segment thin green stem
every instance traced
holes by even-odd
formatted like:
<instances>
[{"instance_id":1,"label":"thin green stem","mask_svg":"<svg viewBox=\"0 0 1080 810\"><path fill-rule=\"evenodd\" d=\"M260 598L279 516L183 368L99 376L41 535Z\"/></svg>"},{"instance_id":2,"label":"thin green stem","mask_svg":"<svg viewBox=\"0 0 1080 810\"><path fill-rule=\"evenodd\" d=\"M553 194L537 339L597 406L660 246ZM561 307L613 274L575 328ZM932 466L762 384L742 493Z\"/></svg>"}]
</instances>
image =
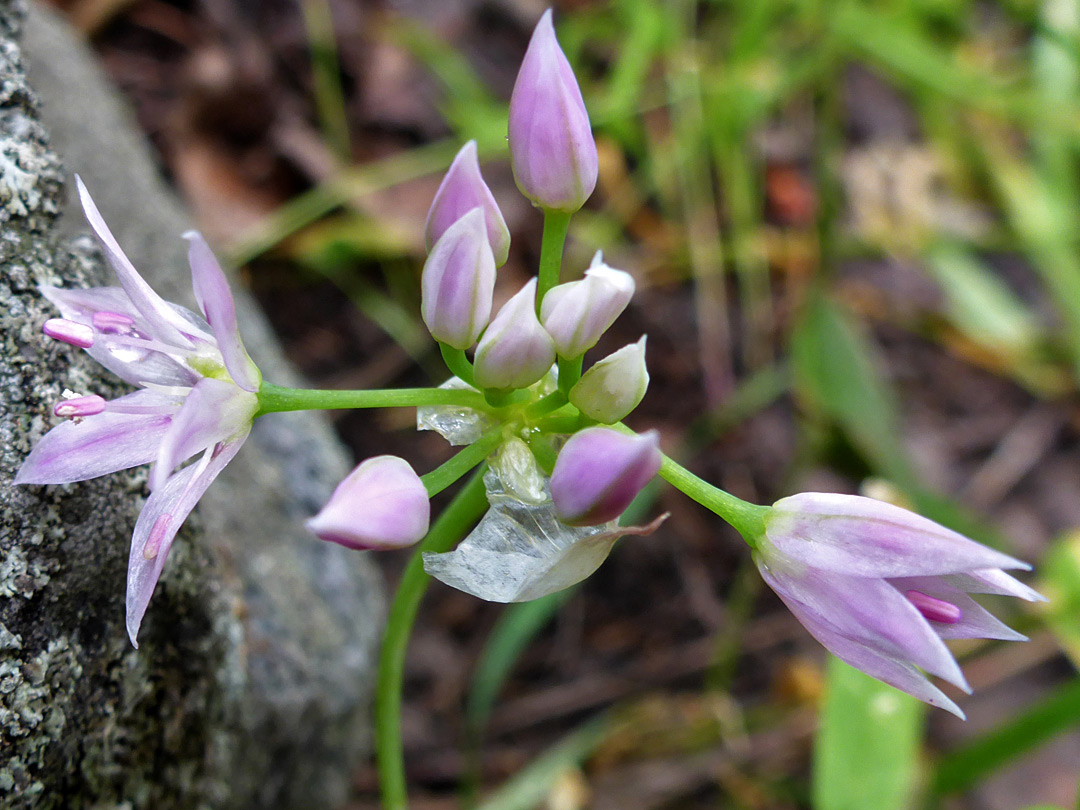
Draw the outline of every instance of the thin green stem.
<instances>
[{"instance_id":1,"label":"thin green stem","mask_svg":"<svg viewBox=\"0 0 1080 810\"><path fill-rule=\"evenodd\" d=\"M504 428L500 425L484 434L476 441L467 446L442 465L420 478L431 498L454 483L470 470L479 464L497 447L504 437Z\"/></svg>"},{"instance_id":2,"label":"thin green stem","mask_svg":"<svg viewBox=\"0 0 1080 810\"><path fill-rule=\"evenodd\" d=\"M486 411L490 409L481 393L475 391L432 388L353 390L295 389L264 383L258 393L259 408L257 415L276 412L303 410L322 410L451 405L467 407Z\"/></svg>"},{"instance_id":3,"label":"thin green stem","mask_svg":"<svg viewBox=\"0 0 1080 810\"><path fill-rule=\"evenodd\" d=\"M567 404L568 401L566 395L561 391L556 390L533 403L526 408L524 414L527 419L537 419L555 411Z\"/></svg>"},{"instance_id":4,"label":"thin green stem","mask_svg":"<svg viewBox=\"0 0 1080 810\"><path fill-rule=\"evenodd\" d=\"M401 711L405 656L412 627L430 579L423 569L422 552L444 552L458 542L488 506L480 468L444 510L410 560L399 584L389 612L381 649L375 698L375 741L383 810L407 810L407 788L401 727Z\"/></svg>"},{"instance_id":5,"label":"thin green stem","mask_svg":"<svg viewBox=\"0 0 1080 810\"><path fill-rule=\"evenodd\" d=\"M558 358L558 370L559 372L558 383L559 390L568 396L570 391L581 378L584 355L578 357L573 359Z\"/></svg>"},{"instance_id":6,"label":"thin green stem","mask_svg":"<svg viewBox=\"0 0 1080 810\"><path fill-rule=\"evenodd\" d=\"M698 502L718 515L738 531L751 548L756 548L758 540L764 533L764 518L770 508L746 502L727 492L706 482L665 455L662 461L659 475L689 497Z\"/></svg>"},{"instance_id":7,"label":"thin green stem","mask_svg":"<svg viewBox=\"0 0 1080 810\"><path fill-rule=\"evenodd\" d=\"M538 287L536 299L536 310L539 317L542 301L548 290L559 284L563 251L571 217L570 213L546 209L544 213L544 224L538 275Z\"/></svg>"},{"instance_id":8,"label":"thin green stem","mask_svg":"<svg viewBox=\"0 0 1080 810\"><path fill-rule=\"evenodd\" d=\"M443 359L451 373L471 386L475 386L473 371L473 367L467 358L463 350L454 348L441 342L439 345Z\"/></svg>"}]
</instances>

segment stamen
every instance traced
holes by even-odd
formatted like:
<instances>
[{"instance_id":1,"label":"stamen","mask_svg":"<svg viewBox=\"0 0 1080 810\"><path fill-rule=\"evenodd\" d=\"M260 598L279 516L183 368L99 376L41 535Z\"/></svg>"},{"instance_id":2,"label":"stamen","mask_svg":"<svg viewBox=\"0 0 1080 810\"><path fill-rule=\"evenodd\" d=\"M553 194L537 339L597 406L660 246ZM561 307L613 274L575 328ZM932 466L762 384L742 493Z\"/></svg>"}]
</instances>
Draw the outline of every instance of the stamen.
<instances>
[{"instance_id":1,"label":"stamen","mask_svg":"<svg viewBox=\"0 0 1080 810\"><path fill-rule=\"evenodd\" d=\"M144 351L154 351L177 356L183 356L188 353L184 350L156 340L135 336L128 336L112 334L102 336L108 346L132 347Z\"/></svg>"},{"instance_id":2,"label":"stamen","mask_svg":"<svg viewBox=\"0 0 1080 810\"><path fill-rule=\"evenodd\" d=\"M54 339L85 349L92 347L94 343L94 331L90 326L66 319L48 319L43 326L43 333Z\"/></svg>"},{"instance_id":3,"label":"stamen","mask_svg":"<svg viewBox=\"0 0 1080 810\"><path fill-rule=\"evenodd\" d=\"M105 334L118 334L128 331L134 324L134 319L124 314L106 311L100 311L94 313L92 317L92 324L95 329Z\"/></svg>"},{"instance_id":4,"label":"stamen","mask_svg":"<svg viewBox=\"0 0 1080 810\"><path fill-rule=\"evenodd\" d=\"M959 607L947 601L935 598L918 591L910 590L905 592L906 597L920 612L926 618L931 621L948 624L955 624L961 620L962 612Z\"/></svg>"},{"instance_id":5,"label":"stamen","mask_svg":"<svg viewBox=\"0 0 1080 810\"><path fill-rule=\"evenodd\" d=\"M103 412L107 404L105 399L97 395L88 395L58 402L54 407L54 414L59 417L66 418L71 418L91 416Z\"/></svg>"},{"instance_id":6,"label":"stamen","mask_svg":"<svg viewBox=\"0 0 1080 810\"><path fill-rule=\"evenodd\" d=\"M155 521L143 550L143 555L145 559L152 560L156 557L160 549L162 542L171 522L172 516L169 512L159 516Z\"/></svg>"}]
</instances>

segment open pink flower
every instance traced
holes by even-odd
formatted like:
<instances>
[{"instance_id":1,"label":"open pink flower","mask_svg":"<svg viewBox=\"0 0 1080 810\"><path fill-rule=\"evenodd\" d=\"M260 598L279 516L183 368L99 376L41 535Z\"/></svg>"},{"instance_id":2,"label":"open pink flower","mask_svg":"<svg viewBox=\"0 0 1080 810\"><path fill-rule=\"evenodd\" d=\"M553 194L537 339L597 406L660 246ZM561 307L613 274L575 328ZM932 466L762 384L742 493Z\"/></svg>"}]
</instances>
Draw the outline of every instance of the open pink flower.
<instances>
[{"instance_id":1,"label":"open pink flower","mask_svg":"<svg viewBox=\"0 0 1080 810\"><path fill-rule=\"evenodd\" d=\"M120 282L120 286L73 290L45 286L40 289L64 316L45 323L45 334L86 349L98 362L141 390L107 402L96 395L59 402L55 414L73 418L54 427L36 446L17 473L15 484L60 484L89 479L154 461L151 493L137 521L130 551L126 600L127 630L133 643L177 531L203 493L238 450L249 433L257 409L261 375L244 348L238 332L234 302L222 270L203 238L196 232L186 233L194 290L203 317L160 298L134 268L113 237L81 180L75 177L85 214ZM196 455L196 462L179 469L180 463Z\"/></svg>"},{"instance_id":2,"label":"open pink flower","mask_svg":"<svg viewBox=\"0 0 1080 810\"><path fill-rule=\"evenodd\" d=\"M765 535L759 539L754 558L764 579L811 634L834 655L862 671L917 698L963 717L961 709L922 674L929 672L971 692L944 640L971 638L1026 640L976 603L968 594L1003 594L1034 602L1043 598L1002 570L1031 568L1027 564L975 542L932 521L889 503L848 494L803 493L779 500L765 518Z\"/></svg>"}]
</instances>

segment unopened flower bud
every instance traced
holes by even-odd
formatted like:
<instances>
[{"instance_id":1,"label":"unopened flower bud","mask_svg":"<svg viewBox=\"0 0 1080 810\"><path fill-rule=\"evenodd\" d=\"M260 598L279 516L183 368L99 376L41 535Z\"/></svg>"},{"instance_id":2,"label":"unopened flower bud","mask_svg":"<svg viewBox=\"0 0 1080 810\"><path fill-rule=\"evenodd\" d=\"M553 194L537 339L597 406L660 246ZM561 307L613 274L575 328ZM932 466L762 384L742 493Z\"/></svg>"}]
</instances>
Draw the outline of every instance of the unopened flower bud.
<instances>
[{"instance_id":1,"label":"unopened flower bud","mask_svg":"<svg viewBox=\"0 0 1080 810\"><path fill-rule=\"evenodd\" d=\"M94 341L94 332L93 328L85 324L70 320L59 318L54 318L46 321L43 326L43 333L51 338L85 349L92 348Z\"/></svg>"},{"instance_id":2,"label":"unopened flower bud","mask_svg":"<svg viewBox=\"0 0 1080 810\"><path fill-rule=\"evenodd\" d=\"M648 387L649 377L645 361L646 336L642 336L638 342L625 346L593 365L569 391L570 402L587 416L599 422L609 424L618 422L634 410L641 401Z\"/></svg>"},{"instance_id":3,"label":"unopened flower bud","mask_svg":"<svg viewBox=\"0 0 1080 810\"><path fill-rule=\"evenodd\" d=\"M323 509L306 523L307 527L321 539L359 550L385 550L406 547L419 541L427 533L430 515L430 503L423 483L408 463L399 457L384 455L365 460L340 483Z\"/></svg>"},{"instance_id":4,"label":"unopened flower bud","mask_svg":"<svg viewBox=\"0 0 1080 810\"><path fill-rule=\"evenodd\" d=\"M473 345L487 324L490 315L496 270L492 251L488 240L483 209L476 207L452 224L435 243L425 264L422 277L422 317L432 335L439 341L460 350L465 350Z\"/></svg>"},{"instance_id":5,"label":"unopened flower bud","mask_svg":"<svg viewBox=\"0 0 1080 810\"><path fill-rule=\"evenodd\" d=\"M483 208L488 239L491 246L496 266L504 264L508 256L510 241L509 231L495 199L481 174L477 156L477 144L472 139L461 148L447 172L434 198L428 214L425 229L426 243L429 250L452 224L474 208Z\"/></svg>"},{"instance_id":6,"label":"unopened flower bud","mask_svg":"<svg viewBox=\"0 0 1080 810\"><path fill-rule=\"evenodd\" d=\"M640 491L658 472L662 459L656 430L636 435L629 435L609 428L595 427L580 431L569 439L557 458L550 482L553 505L560 520L569 525L594 525L616 519L625 510Z\"/></svg>"},{"instance_id":7,"label":"unopened flower bud","mask_svg":"<svg viewBox=\"0 0 1080 810\"><path fill-rule=\"evenodd\" d=\"M541 207L571 213L578 210L594 190L598 173L598 155L587 112L574 73L557 41L552 20L552 12L547 10L536 26L517 77L510 101L508 138L513 171L517 185L525 196Z\"/></svg>"},{"instance_id":8,"label":"unopened flower bud","mask_svg":"<svg viewBox=\"0 0 1080 810\"><path fill-rule=\"evenodd\" d=\"M475 354L475 381L480 387L501 389L512 388L524 388L538 381L551 367L555 360L555 348L552 339L541 325L535 314L535 298L537 279L533 278L502 307L482 336Z\"/></svg>"},{"instance_id":9,"label":"unopened flower bud","mask_svg":"<svg viewBox=\"0 0 1080 810\"><path fill-rule=\"evenodd\" d=\"M569 359L577 358L594 345L626 307L633 295L635 287L634 278L625 272L611 268L603 262L602 253L598 251L583 279L556 286L547 292L541 304L541 322L553 339L559 356Z\"/></svg>"}]
</instances>

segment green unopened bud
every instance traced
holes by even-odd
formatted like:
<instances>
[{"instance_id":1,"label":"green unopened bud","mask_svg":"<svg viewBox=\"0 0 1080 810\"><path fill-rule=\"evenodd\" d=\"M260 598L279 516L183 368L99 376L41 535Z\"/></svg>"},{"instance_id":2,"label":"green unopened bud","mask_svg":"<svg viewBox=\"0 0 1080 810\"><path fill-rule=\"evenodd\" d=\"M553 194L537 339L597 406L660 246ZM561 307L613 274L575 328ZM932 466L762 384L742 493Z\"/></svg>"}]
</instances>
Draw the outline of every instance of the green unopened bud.
<instances>
[{"instance_id":1,"label":"green unopened bud","mask_svg":"<svg viewBox=\"0 0 1080 810\"><path fill-rule=\"evenodd\" d=\"M618 422L634 410L641 401L648 387L649 379L645 359L646 336L642 336L638 342L625 346L593 365L574 386L569 393L570 402L587 416L599 422L607 424Z\"/></svg>"}]
</instances>

